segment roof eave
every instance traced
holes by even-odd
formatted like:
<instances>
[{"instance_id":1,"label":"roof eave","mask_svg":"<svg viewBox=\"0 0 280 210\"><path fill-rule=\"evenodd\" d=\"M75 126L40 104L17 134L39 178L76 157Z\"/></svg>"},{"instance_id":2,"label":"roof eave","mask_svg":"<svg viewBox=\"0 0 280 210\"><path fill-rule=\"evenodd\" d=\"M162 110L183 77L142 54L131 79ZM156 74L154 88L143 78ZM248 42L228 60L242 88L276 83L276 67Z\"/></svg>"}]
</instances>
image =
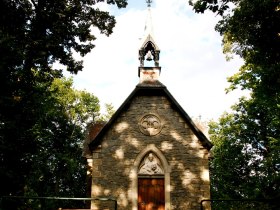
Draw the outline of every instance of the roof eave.
<instances>
[{"instance_id":1,"label":"roof eave","mask_svg":"<svg viewBox=\"0 0 280 210\"><path fill-rule=\"evenodd\" d=\"M190 128L200 141L204 147L208 149L209 150L211 149L213 145L203 133L195 124L189 116L176 100L167 89L166 86L162 85L152 87L139 84L136 87L122 104L117 110L111 118L105 125L95 138L89 145L89 147L91 151L99 145L102 138L113 123L117 119L121 112L127 108L130 105L131 101L136 94L154 95L156 90L158 94L162 95L166 94L172 102L174 106L174 108L178 110L182 115L184 119Z\"/></svg>"}]
</instances>

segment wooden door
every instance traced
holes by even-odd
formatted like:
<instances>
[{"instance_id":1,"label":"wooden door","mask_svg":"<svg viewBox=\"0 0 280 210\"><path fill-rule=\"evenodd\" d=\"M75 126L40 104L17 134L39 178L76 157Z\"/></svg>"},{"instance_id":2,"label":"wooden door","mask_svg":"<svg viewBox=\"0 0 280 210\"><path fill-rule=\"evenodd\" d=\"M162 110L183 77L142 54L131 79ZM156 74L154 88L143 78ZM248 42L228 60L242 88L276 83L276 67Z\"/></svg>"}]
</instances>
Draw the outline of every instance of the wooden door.
<instances>
[{"instance_id":1,"label":"wooden door","mask_svg":"<svg viewBox=\"0 0 280 210\"><path fill-rule=\"evenodd\" d=\"M163 210L165 209L164 184L164 178L139 178L138 181L138 210Z\"/></svg>"}]
</instances>

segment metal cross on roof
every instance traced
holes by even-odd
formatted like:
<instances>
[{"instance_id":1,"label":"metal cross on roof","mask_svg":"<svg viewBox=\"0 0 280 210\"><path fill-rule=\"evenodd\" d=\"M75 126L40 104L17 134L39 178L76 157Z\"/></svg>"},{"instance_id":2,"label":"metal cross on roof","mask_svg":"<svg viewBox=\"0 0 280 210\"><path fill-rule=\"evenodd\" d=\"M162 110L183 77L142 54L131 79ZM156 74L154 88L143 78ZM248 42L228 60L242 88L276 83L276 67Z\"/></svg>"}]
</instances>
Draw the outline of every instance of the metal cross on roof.
<instances>
[{"instance_id":1,"label":"metal cross on roof","mask_svg":"<svg viewBox=\"0 0 280 210\"><path fill-rule=\"evenodd\" d=\"M152 0L146 0L147 6L150 7L151 7Z\"/></svg>"}]
</instances>

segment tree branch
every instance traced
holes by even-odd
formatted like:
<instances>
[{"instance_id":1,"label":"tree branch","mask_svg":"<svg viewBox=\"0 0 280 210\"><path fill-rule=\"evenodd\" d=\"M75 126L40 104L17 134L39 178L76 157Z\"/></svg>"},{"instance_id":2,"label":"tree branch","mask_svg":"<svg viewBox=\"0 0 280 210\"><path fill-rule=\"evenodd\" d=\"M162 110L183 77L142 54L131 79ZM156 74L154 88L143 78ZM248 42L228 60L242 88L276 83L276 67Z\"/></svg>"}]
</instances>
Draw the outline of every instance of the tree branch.
<instances>
[{"instance_id":1,"label":"tree branch","mask_svg":"<svg viewBox=\"0 0 280 210\"><path fill-rule=\"evenodd\" d=\"M37 5L34 0L30 0L30 2L35 8L36 9L37 9Z\"/></svg>"}]
</instances>

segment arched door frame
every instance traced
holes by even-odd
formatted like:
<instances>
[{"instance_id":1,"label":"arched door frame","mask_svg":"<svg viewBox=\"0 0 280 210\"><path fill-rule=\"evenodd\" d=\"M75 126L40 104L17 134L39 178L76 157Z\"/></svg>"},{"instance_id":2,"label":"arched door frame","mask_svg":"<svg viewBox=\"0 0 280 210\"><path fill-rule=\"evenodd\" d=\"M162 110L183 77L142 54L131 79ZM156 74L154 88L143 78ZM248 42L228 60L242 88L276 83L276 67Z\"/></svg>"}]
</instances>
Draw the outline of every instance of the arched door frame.
<instances>
[{"instance_id":1,"label":"arched door frame","mask_svg":"<svg viewBox=\"0 0 280 210\"><path fill-rule=\"evenodd\" d=\"M165 194L165 210L170 210L170 175L171 169L165 157L159 149L153 144L149 144L146 148L141 151L136 158L134 163L131 175L132 183L131 193L132 197L132 208L133 210L137 210L138 206L137 204L138 198L138 170L142 160L147 154L148 153L153 152L158 158L161 161L164 172L164 176Z\"/></svg>"}]
</instances>

